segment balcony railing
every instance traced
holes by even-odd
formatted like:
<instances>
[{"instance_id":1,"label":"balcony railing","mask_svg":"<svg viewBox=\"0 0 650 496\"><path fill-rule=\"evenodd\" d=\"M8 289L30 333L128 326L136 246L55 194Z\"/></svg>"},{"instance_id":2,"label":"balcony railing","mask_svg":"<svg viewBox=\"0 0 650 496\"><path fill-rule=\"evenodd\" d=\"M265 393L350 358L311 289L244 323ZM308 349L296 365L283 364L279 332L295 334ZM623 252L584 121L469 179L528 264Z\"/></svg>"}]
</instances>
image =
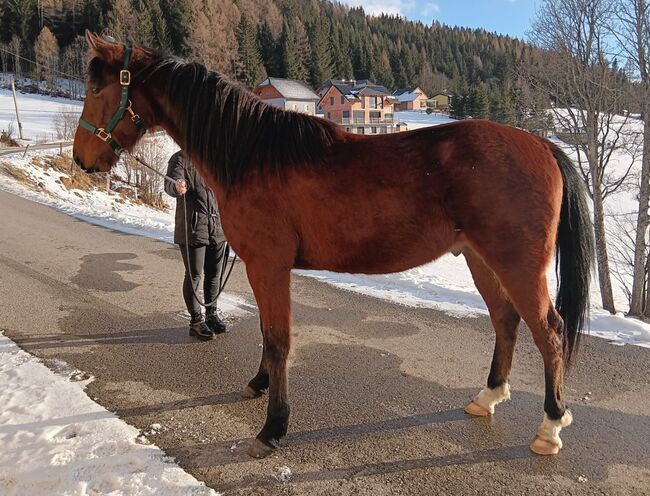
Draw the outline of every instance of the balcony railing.
<instances>
[{"instance_id":1,"label":"balcony railing","mask_svg":"<svg viewBox=\"0 0 650 496\"><path fill-rule=\"evenodd\" d=\"M335 123L343 125L366 124L392 124L395 122L394 118L372 118L355 117L351 118L347 118L331 119Z\"/></svg>"}]
</instances>

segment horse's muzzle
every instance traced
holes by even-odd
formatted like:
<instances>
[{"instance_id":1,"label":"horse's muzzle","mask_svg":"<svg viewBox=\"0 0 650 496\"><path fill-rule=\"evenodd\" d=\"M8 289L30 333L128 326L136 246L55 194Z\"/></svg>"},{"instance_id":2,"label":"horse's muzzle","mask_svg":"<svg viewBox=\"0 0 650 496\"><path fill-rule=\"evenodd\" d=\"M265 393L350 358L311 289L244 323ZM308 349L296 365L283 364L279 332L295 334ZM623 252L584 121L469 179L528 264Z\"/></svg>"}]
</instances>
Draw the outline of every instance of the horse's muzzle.
<instances>
[{"instance_id":1,"label":"horse's muzzle","mask_svg":"<svg viewBox=\"0 0 650 496\"><path fill-rule=\"evenodd\" d=\"M92 168L86 168L83 166L83 162L81 160L78 156L74 155L73 158L74 162L85 172L89 174L94 173L100 172L100 170L99 166L95 164Z\"/></svg>"}]
</instances>

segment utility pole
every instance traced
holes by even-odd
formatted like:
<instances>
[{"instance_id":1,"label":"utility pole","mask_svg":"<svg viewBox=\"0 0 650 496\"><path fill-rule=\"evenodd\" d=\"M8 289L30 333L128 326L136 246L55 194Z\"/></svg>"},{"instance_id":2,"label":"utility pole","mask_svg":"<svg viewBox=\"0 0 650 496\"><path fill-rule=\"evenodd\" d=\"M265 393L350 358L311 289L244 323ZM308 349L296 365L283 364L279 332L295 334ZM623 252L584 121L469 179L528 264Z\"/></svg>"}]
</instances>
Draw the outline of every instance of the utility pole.
<instances>
[{"instance_id":1,"label":"utility pole","mask_svg":"<svg viewBox=\"0 0 650 496\"><path fill-rule=\"evenodd\" d=\"M19 130L19 136L21 140L24 140L23 136L22 125L19 116L17 101L16 96L15 85L13 75L11 79L11 84L14 103L16 116L17 121Z\"/></svg>"}]
</instances>

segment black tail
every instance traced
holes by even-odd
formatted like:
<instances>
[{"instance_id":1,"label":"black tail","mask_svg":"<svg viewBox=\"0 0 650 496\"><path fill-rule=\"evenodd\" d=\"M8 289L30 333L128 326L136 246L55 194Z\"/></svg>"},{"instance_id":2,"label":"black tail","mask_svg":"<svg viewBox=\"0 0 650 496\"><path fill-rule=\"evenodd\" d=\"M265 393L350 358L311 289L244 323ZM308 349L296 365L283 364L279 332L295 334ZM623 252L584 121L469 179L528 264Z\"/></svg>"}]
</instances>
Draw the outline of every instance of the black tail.
<instances>
[{"instance_id":1,"label":"black tail","mask_svg":"<svg viewBox=\"0 0 650 496\"><path fill-rule=\"evenodd\" d=\"M582 328L588 315L589 305L589 289L594 258L594 244L593 229L587 201L587 192L583 179L568 156L557 147L553 146L553 153L559 166L563 180L563 194L556 246L556 268L559 286L556 301L556 308L564 322L564 355L565 361L569 366L577 349Z\"/></svg>"}]
</instances>

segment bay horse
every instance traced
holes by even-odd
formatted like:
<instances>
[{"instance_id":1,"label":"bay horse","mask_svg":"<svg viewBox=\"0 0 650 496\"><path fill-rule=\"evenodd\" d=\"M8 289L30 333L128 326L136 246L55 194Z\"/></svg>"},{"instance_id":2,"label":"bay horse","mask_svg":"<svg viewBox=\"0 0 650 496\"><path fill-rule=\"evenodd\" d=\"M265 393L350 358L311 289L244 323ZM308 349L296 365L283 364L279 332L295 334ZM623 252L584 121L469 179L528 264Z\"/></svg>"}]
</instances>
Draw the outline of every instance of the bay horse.
<instances>
[{"instance_id":1,"label":"bay horse","mask_svg":"<svg viewBox=\"0 0 650 496\"><path fill-rule=\"evenodd\" d=\"M259 370L244 390L247 398L269 393L266 422L249 449L249 455L262 458L275 450L288 429L287 358L290 347L290 275L293 268L369 274L394 273L427 263L448 252L464 255L478 290L486 302L497 337L487 384L465 408L470 415L493 415L495 405L510 398L508 381L520 319L527 323L543 359L545 375L544 418L530 447L537 454L557 454L561 447L560 430L573 420L564 403L563 372L574 356L588 308L589 285L593 261L593 234L583 181L567 156L551 142L517 129L485 121L470 120L394 134L371 136L348 134L330 121L268 106L247 90L196 63L189 63L140 47L129 48L85 33L94 56L90 62L87 95L72 149L75 162L88 172L109 171L123 149L131 150L146 128L163 128L191 158L216 195L227 240L243 261L259 310L264 347ZM555 307L550 299L545 273L555 251L560 282Z\"/></svg>"}]
</instances>

